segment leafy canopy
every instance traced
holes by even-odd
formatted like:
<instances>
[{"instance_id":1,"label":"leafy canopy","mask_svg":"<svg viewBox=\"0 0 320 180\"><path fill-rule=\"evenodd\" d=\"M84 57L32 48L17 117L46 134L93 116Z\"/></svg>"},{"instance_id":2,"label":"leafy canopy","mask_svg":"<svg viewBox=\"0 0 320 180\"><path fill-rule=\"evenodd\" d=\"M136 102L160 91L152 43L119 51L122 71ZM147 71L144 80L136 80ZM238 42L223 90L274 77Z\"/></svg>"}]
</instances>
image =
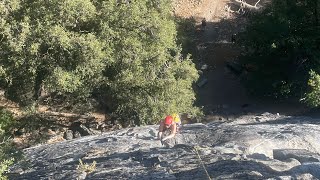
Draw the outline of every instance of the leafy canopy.
<instances>
[{"instance_id":1,"label":"leafy canopy","mask_svg":"<svg viewBox=\"0 0 320 180\"><path fill-rule=\"evenodd\" d=\"M0 17L0 77L8 97L25 105L32 104L39 96L40 92L44 89L51 94L60 94L76 101L86 101L94 94L101 94L114 114L121 119L125 119L140 124L153 123L168 113L181 112L195 113L199 110L193 107L193 102L195 98L192 85L197 79L198 75L194 65L189 57L183 58L180 53L181 49L176 43L176 28L171 12L170 0L142 0L63 0L27 0L23 1L19 0L10 1L2 0L0 4L1 8Z\"/></svg>"},{"instance_id":2,"label":"leafy canopy","mask_svg":"<svg viewBox=\"0 0 320 180\"><path fill-rule=\"evenodd\" d=\"M320 2L312 0L274 0L264 11L251 18L246 31L241 34L239 42L246 47L245 54L241 59L242 63L245 67L255 67L248 70L249 74L246 82L251 90L257 94L271 96L275 98L280 98L295 97L299 96L308 90L307 85L310 70L314 69L316 73L319 73L320 38L319 19Z\"/></svg>"},{"instance_id":3,"label":"leafy canopy","mask_svg":"<svg viewBox=\"0 0 320 180\"><path fill-rule=\"evenodd\" d=\"M12 157L14 153L12 153L12 147L7 139L10 139L6 136L8 136L8 132L10 128L12 128L14 123L14 119L11 113L2 109L0 109L0 180L6 180L7 178L7 176L5 174L7 171L10 165L14 164L13 163L14 158Z\"/></svg>"}]
</instances>

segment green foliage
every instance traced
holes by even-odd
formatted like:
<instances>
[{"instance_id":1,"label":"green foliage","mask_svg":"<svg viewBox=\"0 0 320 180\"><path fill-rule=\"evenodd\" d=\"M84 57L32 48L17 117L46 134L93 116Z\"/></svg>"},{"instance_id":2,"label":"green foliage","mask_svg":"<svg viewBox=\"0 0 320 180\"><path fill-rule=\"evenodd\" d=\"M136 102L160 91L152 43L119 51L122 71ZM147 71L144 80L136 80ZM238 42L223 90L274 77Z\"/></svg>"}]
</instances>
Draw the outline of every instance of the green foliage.
<instances>
[{"instance_id":1,"label":"green foliage","mask_svg":"<svg viewBox=\"0 0 320 180\"><path fill-rule=\"evenodd\" d=\"M116 116L140 124L153 123L172 111L179 112L195 113L199 110L193 107L194 93L191 87L198 77L197 71L189 57L182 58L181 51L176 42L176 27L171 12L170 0L159 1L155 0L133 0L129 1L107 0L68 0L64 1L56 0L28 0L24 1L17 0L13 1L1 1L1 6L5 9L0 12L0 80L4 82L7 97L18 102L23 105L31 105L39 96L39 91L43 88L51 94L66 96L70 99L86 102L93 92L108 97L109 107Z\"/></svg>"},{"instance_id":2,"label":"green foliage","mask_svg":"<svg viewBox=\"0 0 320 180\"><path fill-rule=\"evenodd\" d=\"M240 34L240 38L239 43L245 47L245 56L241 57L241 61L244 67L252 66L255 70L250 70L247 82L249 89L256 94L270 96L276 98L284 98L297 96L306 91L307 87L308 72L312 69L319 69L319 64L320 50L319 46L320 42L319 15L318 13L320 6L314 3L315 1L288 0L286 1L276 0L263 11L250 19L250 23L246 31Z\"/></svg>"},{"instance_id":3,"label":"green foliage","mask_svg":"<svg viewBox=\"0 0 320 180\"><path fill-rule=\"evenodd\" d=\"M20 5L14 9L1 16L2 27L0 26L1 33L0 36L1 42L0 49L1 57L0 61L2 76L6 83L6 94L12 99L19 102L23 105L31 104L37 97L39 84L43 84L50 92L67 93L76 93L80 98L87 97L92 90L102 79L102 72L106 64L107 52L103 50L103 41L99 39L93 32L89 31L88 26L93 21L96 14L95 6L88 0L81 0L76 1L72 0L66 1L50 0L52 1L16 1ZM1 2L6 7L11 5L8 1Z\"/></svg>"},{"instance_id":4,"label":"green foliage","mask_svg":"<svg viewBox=\"0 0 320 180\"><path fill-rule=\"evenodd\" d=\"M8 170L9 166L13 164L13 159L8 159L10 160L0 160L0 180L7 180L7 177L3 174Z\"/></svg>"},{"instance_id":5,"label":"green foliage","mask_svg":"<svg viewBox=\"0 0 320 180\"><path fill-rule=\"evenodd\" d=\"M9 129L10 128L14 125L14 119L11 113L3 109L0 109L0 137L6 133Z\"/></svg>"},{"instance_id":6,"label":"green foliage","mask_svg":"<svg viewBox=\"0 0 320 180\"><path fill-rule=\"evenodd\" d=\"M5 141L1 142L0 147L0 180L6 180L7 178L6 174L8 171L9 167L18 161L19 161L26 166L27 166L26 162L20 160L23 160L23 156L21 152L15 148L11 141L11 139L6 139Z\"/></svg>"},{"instance_id":7,"label":"green foliage","mask_svg":"<svg viewBox=\"0 0 320 180\"><path fill-rule=\"evenodd\" d=\"M190 53L194 57L196 57L197 54L196 43L197 38L195 30L196 28L196 21L194 18L190 18L186 19L179 17L175 17L175 20L177 28L177 43L182 45L182 53L184 56Z\"/></svg>"},{"instance_id":8,"label":"green foliage","mask_svg":"<svg viewBox=\"0 0 320 180\"><path fill-rule=\"evenodd\" d=\"M10 145L9 140L7 137L8 136L7 131L8 133L9 128L11 128L14 123L14 119L11 113L2 109L0 109L0 180L4 180L8 178L3 174L8 170L8 167L12 164L14 159L11 156L11 152L10 152L12 149Z\"/></svg>"},{"instance_id":9,"label":"green foliage","mask_svg":"<svg viewBox=\"0 0 320 180\"><path fill-rule=\"evenodd\" d=\"M308 105L312 107L316 107L320 105L320 75L313 71L310 71L310 80L309 78L308 84L311 89L306 95L305 99L304 97L304 103L305 101Z\"/></svg>"},{"instance_id":10,"label":"green foliage","mask_svg":"<svg viewBox=\"0 0 320 180\"><path fill-rule=\"evenodd\" d=\"M107 69L107 78L108 88L112 97L115 109L115 113L122 119L129 119L133 121L137 124L145 124L154 123L167 114L173 111L178 112L188 112L197 111L191 106L195 98L192 88L192 84L198 77L197 71L189 58L183 59L180 54L181 50L177 46L175 41L176 33L174 21L170 14L170 5L169 1L142 0L144 1L131 1L130 5L125 4L119 5L114 1L105 2L102 7L109 7L103 11L101 19L109 19L109 22L102 22L101 27L107 27L111 24L112 31L107 35L103 34L106 38L112 34L114 38L112 40L112 45L115 49L112 54L113 63Z\"/></svg>"},{"instance_id":11,"label":"green foliage","mask_svg":"<svg viewBox=\"0 0 320 180\"><path fill-rule=\"evenodd\" d=\"M96 161L94 161L90 164L84 163L83 162L80 158L79 161L79 165L77 166L77 170L81 172L86 172L88 174L93 173L91 172L95 171L96 167Z\"/></svg>"}]
</instances>

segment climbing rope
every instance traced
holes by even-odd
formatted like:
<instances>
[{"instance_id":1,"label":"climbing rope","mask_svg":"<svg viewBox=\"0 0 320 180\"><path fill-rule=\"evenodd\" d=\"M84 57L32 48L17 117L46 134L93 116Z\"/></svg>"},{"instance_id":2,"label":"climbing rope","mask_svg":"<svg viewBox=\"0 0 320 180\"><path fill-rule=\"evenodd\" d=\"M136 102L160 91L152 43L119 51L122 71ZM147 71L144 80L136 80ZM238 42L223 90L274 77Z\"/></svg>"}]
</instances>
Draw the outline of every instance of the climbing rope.
<instances>
[{"instance_id":1,"label":"climbing rope","mask_svg":"<svg viewBox=\"0 0 320 180\"><path fill-rule=\"evenodd\" d=\"M201 147L197 146L195 146L193 147L195 154L196 152L197 158L198 156L199 161L203 168L209 180L211 180L211 178L202 160L198 151L198 149Z\"/></svg>"},{"instance_id":2,"label":"climbing rope","mask_svg":"<svg viewBox=\"0 0 320 180\"><path fill-rule=\"evenodd\" d=\"M197 145L195 146L189 146L188 144L188 147L192 150L190 151L194 152L197 157L199 161L200 166L201 165L205 172L209 180L212 180L207 170L201 157L198 151L200 148L201 147ZM182 126L181 126L179 131L185 142L186 143L187 141L183 133L181 133L181 130ZM161 144L164 145L165 145L165 141L164 143L161 139Z\"/></svg>"}]
</instances>

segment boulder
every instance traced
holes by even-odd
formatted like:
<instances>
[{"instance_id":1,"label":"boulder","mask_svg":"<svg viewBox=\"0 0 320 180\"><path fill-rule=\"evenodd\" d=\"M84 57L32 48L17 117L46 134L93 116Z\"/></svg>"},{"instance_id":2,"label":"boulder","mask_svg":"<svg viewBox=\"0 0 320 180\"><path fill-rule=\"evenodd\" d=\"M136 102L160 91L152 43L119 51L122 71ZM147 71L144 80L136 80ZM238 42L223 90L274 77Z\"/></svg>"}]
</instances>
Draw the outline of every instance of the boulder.
<instances>
[{"instance_id":1,"label":"boulder","mask_svg":"<svg viewBox=\"0 0 320 180\"><path fill-rule=\"evenodd\" d=\"M315 153L313 153L305 149L274 149L273 152L273 158L276 159L283 161L288 159L291 158L297 159L300 163L309 162L319 162L320 157L319 154Z\"/></svg>"}]
</instances>

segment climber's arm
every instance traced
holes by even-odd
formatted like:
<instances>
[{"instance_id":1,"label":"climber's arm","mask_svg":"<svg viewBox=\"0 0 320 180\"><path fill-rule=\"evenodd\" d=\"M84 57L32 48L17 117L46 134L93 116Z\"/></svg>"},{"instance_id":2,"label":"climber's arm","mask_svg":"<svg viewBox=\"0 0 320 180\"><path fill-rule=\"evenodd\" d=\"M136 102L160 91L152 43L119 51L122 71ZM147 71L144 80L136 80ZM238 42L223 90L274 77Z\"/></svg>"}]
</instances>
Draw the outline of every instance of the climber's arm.
<instances>
[{"instance_id":1,"label":"climber's arm","mask_svg":"<svg viewBox=\"0 0 320 180\"><path fill-rule=\"evenodd\" d=\"M171 132L170 135L162 139L164 141L168 139L170 139L174 137L175 137L176 133L177 126L176 128L177 125L175 124L173 124L171 128Z\"/></svg>"},{"instance_id":2,"label":"climber's arm","mask_svg":"<svg viewBox=\"0 0 320 180\"><path fill-rule=\"evenodd\" d=\"M158 139L160 139L161 141L163 133L164 129L164 127L163 123L160 123L158 134Z\"/></svg>"}]
</instances>

